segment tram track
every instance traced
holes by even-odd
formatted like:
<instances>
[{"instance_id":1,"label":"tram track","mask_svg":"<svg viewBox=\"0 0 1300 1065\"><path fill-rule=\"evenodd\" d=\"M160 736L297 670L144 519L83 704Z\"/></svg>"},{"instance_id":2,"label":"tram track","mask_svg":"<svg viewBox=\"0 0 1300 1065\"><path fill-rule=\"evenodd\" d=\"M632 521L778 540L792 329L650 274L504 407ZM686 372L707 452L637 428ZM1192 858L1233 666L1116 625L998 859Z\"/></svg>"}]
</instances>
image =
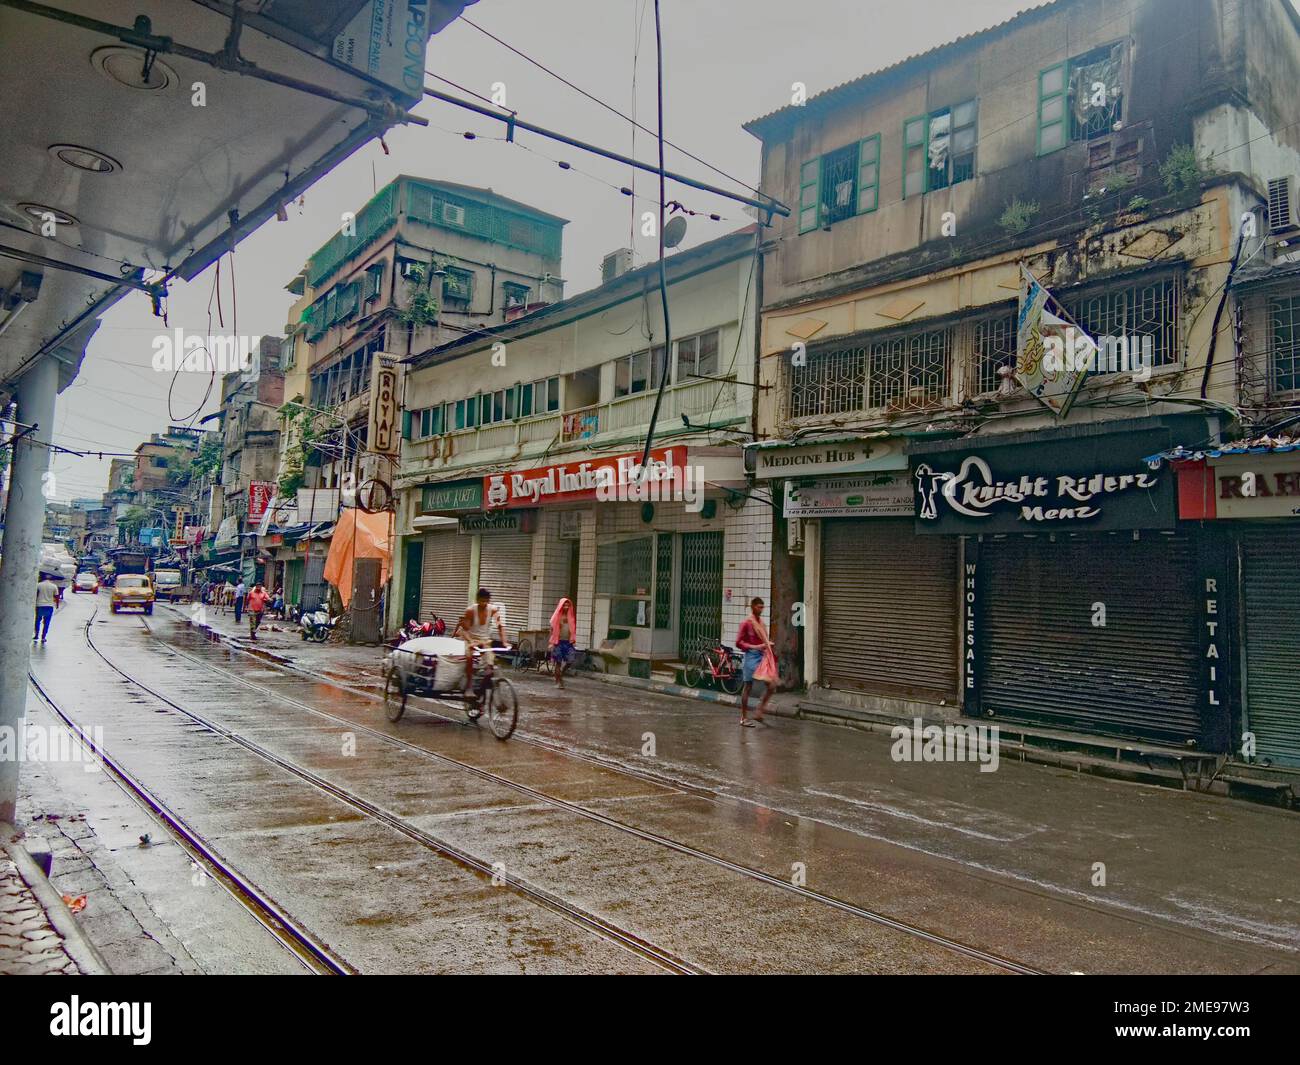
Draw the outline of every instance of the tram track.
<instances>
[{"instance_id":1,"label":"tram track","mask_svg":"<svg viewBox=\"0 0 1300 1065\"><path fill-rule=\"evenodd\" d=\"M229 681L264 696L414 754L422 756L547 805L684 856L893 931L1015 975L1043 975L1042 971L837 897L795 883L638 826L475 765L311 705L193 655L158 637L145 621L149 637L174 654ZM382 704L382 698L356 687L321 678L294 667L285 667L227 641L225 645L287 675L307 676L323 684ZM650 774L631 772L605 761L574 754L577 759L592 762L605 770L716 801L717 797L704 789L680 788ZM535 743L517 734L514 738L565 757L571 753L558 745ZM433 714L446 721L460 723L447 715Z\"/></svg>"},{"instance_id":2,"label":"tram track","mask_svg":"<svg viewBox=\"0 0 1300 1065\"><path fill-rule=\"evenodd\" d=\"M71 715L66 712L33 674L29 673L29 681L41 701L69 730L73 737L103 765L124 788L164 825L191 859L240 903L274 939L298 959L307 971L315 975L355 975L356 970L293 918L278 904L264 893L219 853L217 849L104 749Z\"/></svg>"},{"instance_id":3,"label":"tram track","mask_svg":"<svg viewBox=\"0 0 1300 1065\"><path fill-rule=\"evenodd\" d=\"M442 858L549 911L587 932L677 975L702 975L708 972L620 926L416 826L343 787L179 703L118 665L96 644L90 633L97 608L83 626L85 644L113 672L169 710L321 791L370 820L402 835ZM280 931L325 972L352 973L358 971L329 950L227 862L205 840L89 736L79 723L61 707L30 672L29 679L45 703L102 762L197 854L226 881L238 887L238 896L252 905L273 933ZM157 639L145 624L151 638Z\"/></svg>"}]
</instances>

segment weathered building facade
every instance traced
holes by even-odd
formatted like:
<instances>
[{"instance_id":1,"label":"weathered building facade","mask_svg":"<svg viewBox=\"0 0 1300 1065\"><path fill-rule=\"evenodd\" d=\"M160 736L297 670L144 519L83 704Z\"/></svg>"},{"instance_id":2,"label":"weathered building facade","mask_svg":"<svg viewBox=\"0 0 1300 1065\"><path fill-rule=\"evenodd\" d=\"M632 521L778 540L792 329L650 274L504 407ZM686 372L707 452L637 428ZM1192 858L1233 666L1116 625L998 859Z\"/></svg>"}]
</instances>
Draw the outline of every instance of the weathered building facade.
<instances>
[{"instance_id":1,"label":"weathered building facade","mask_svg":"<svg viewBox=\"0 0 1300 1065\"><path fill-rule=\"evenodd\" d=\"M389 619L437 614L453 624L481 584L505 607L507 632L546 645L542 631L561 596L577 605L577 646L594 649L611 640L611 668L644 676L731 638L752 597L768 592L770 508L747 490L741 446L752 426L757 284L755 232L751 228L675 254L666 263L674 342L665 362L657 265L615 275L598 287L457 343L431 349L412 360L406 378L406 427L398 489L396 572ZM643 496L634 490L665 364L667 371Z\"/></svg>"},{"instance_id":2,"label":"weathered building facade","mask_svg":"<svg viewBox=\"0 0 1300 1065\"><path fill-rule=\"evenodd\" d=\"M862 712L982 715L1016 726L1138 738L1154 744L1228 754L1246 717L1239 695L1239 641L1218 624L1227 599L1205 590L1233 586L1235 545L1210 523L1181 516L1167 449L1217 440L1240 414L1242 350L1221 307L1233 271L1269 244L1269 183L1297 173L1296 82L1300 43L1295 13L1282 1L1060 0L748 124L763 143L763 190L798 207L764 242L761 375L755 467L783 499L774 569L778 612L801 614L803 672L817 697ZM1025 358L1025 305L1036 296L1067 342L1081 335L1098 345L1085 378Z\"/></svg>"}]
</instances>

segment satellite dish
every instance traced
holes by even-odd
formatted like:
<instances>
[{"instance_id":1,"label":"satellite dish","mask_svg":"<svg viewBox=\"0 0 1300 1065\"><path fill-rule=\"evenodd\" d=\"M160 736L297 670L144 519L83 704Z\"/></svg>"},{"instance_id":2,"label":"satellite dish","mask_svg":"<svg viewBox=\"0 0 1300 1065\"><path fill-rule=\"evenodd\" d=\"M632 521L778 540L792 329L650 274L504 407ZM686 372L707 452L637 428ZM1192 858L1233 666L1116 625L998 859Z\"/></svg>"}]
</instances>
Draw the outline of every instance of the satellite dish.
<instances>
[{"instance_id":1,"label":"satellite dish","mask_svg":"<svg viewBox=\"0 0 1300 1065\"><path fill-rule=\"evenodd\" d=\"M665 247L670 248L678 246L685 237L687 229L687 221L684 216L678 215L668 220L664 227L663 238Z\"/></svg>"}]
</instances>

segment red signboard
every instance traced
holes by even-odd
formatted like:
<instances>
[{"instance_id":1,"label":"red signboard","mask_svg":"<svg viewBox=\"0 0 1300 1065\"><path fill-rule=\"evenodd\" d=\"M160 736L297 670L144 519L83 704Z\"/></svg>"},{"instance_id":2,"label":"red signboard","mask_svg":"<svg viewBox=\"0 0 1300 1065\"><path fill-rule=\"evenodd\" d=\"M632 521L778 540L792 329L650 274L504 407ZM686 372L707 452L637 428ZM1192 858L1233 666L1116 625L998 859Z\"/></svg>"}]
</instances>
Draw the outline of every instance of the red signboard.
<instances>
[{"instance_id":1,"label":"red signboard","mask_svg":"<svg viewBox=\"0 0 1300 1065\"><path fill-rule=\"evenodd\" d=\"M249 485L248 521L253 524L259 523L264 515L274 494L275 485L271 482L255 481Z\"/></svg>"},{"instance_id":2,"label":"red signboard","mask_svg":"<svg viewBox=\"0 0 1300 1065\"><path fill-rule=\"evenodd\" d=\"M684 445L651 450L646 477L641 476L641 452L615 456L605 456L519 471L488 475L483 482L484 507L489 510L512 507L527 507L592 499L608 494L610 499L619 499L619 489L626 487L636 488L646 484L656 485L665 490L683 482L688 450Z\"/></svg>"}]
</instances>

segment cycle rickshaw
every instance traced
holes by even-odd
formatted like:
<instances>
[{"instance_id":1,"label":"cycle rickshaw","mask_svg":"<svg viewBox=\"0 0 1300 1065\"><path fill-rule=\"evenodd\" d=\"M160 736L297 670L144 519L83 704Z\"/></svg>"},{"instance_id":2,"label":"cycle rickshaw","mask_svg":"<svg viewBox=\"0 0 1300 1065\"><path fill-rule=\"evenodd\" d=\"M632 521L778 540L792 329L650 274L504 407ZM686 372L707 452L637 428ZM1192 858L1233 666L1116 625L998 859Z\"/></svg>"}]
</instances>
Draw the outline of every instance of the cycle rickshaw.
<instances>
[{"instance_id":1,"label":"cycle rickshaw","mask_svg":"<svg viewBox=\"0 0 1300 1065\"><path fill-rule=\"evenodd\" d=\"M405 712L408 698L414 695L462 703L471 722L485 716L494 736L501 740L509 738L517 725L518 701L514 686L499 673L496 653L509 648L475 648L472 684L466 687L467 648L464 641L447 637L420 637L401 644L390 653L385 671L384 700L386 715L391 722L398 722Z\"/></svg>"}]
</instances>

